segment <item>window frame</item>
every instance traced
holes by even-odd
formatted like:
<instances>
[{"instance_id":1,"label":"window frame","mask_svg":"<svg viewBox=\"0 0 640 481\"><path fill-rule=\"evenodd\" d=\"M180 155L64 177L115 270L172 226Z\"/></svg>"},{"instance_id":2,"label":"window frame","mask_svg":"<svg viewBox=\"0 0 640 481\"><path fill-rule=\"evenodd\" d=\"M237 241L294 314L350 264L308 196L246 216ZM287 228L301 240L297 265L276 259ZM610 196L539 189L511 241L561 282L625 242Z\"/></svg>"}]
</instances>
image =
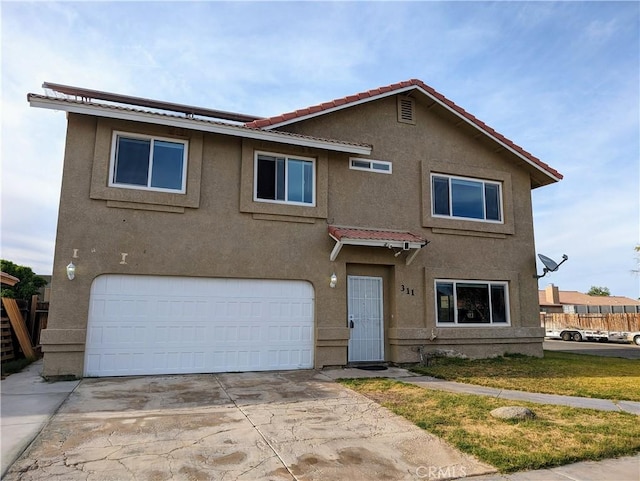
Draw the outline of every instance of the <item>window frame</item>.
<instances>
[{"instance_id":1,"label":"window frame","mask_svg":"<svg viewBox=\"0 0 640 481\"><path fill-rule=\"evenodd\" d=\"M189 141L185 139L181 139L154 135L143 134L114 130L112 136L109 171L109 179L108 186L110 187L169 193L178 194L186 194L187 184L187 172ZM147 185L129 184L115 181L117 160L116 158L118 138L125 138L137 140L149 140L151 144L149 154L149 168L147 176ZM174 143L183 145L182 160L182 184L180 189L175 189L150 186L153 173L153 163L154 143L157 141Z\"/></svg>"},{"instance_id":2,"label":"window frame","mask_svg":"<svg viewBox=\"0 0 640 481\"><path fill-rule=\"evenodd\" d=\"M505 224L505 211L503 194L504 186L502 181L437 173L431 172L430 177L431 209L431 215L435 218L451 219L496 224ZM481 184L483 218L478 218L453 215L452 180L459 180ZM449 215L441 214L436 214L435 210L436 208L434 182L435 177L447 179L448 183L448 205ZM498 187L498 205L500 220L487 219L487 212L486 189L486 184Z\"/></svg>"},{"instance_id":3,"label":"window frame","mask_svg":"<svg viewBox=\"0 0 640 481\"><path fill-rule=\"evenodd\" d=\"M510 309L509 282L505 281L481 280L455 279L443 279L434 279L434 296L435 300L434 307L436 319L436 327L476 328L481 327L485 328L506 327L511 326ZM458 301L457 284L475 284L479 286L486 286L488 294L488 303L490 315L490 323L474 323L470 322L464 323L460 323L458 319ZM439 318L438 289L438 284L453 284L453 322L441 322ZM504 294L505 314L506 322L497 322L493 321L494 313L493 315L492 286L502 286L504 289Z\"/></svg>"},{"instance_id":4,"label":"window frame","mask_svg":"<svg viewBox=\"0 0 640 481\"><path fill-rule=\"evenodd\" d=\"M278 153L266 151L254 151L253 195L254 202L261 202L273 204L301 206L306 207L316 207L317 191L317 164L315 158L289 154ZM278 158L283 158L285 162L284 191L285 200L271 199L267 199L258 197L258 160L261 155ZM290 160L308 162L312 163L312 203L287 200L289 192L289 168L288 164Z\"/></svg>"},{"instance_id":5,"label":"window frame","mask_svg":"<svg viewBox=\"0 0 640 481\"><path fill-rule=\"evenodd\" d=\"M349 168L352 170L371 172L385 174L392 174L392 162L372 159L359 158L355 157L351 157L349 160ZM381 165L388 166L388 170L382 169L376 169L375 164ZM370 165L368 167L358 166L353 165L357 162L360 163L367 163Z\"/></svg>"}]
</instances>

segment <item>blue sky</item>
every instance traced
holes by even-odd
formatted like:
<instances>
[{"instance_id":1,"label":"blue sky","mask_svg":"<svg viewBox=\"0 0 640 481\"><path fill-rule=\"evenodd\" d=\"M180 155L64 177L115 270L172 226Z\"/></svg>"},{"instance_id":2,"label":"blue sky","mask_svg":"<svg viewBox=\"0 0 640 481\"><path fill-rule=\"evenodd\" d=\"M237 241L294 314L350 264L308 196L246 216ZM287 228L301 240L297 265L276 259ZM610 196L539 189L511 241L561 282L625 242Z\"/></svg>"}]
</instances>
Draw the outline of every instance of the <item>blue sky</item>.
<instances>
[{"instance_id":1,"label":"blue sky","mask_svg":"<svg viewBox=\"0 0 640 481\"><path fill-rule=\"evenodd\" d=\"M558 260L566 253L570 261L540 281L541 289L551 281L563 290L587 291L592 285L608 287L614 295L640 297L640 278L630 272L639 266L633 248L640 240L640 3L634 2L163 2L1 2L2 92L2 257L31 267L40 274L51 273L66 126L64 113L30 108L26 100L27 92L44 93L40 85L45 81L262 116L269 116L417 77L565 175L565 181L533 191L536 250Z\"/></svg>"}]
</instances>

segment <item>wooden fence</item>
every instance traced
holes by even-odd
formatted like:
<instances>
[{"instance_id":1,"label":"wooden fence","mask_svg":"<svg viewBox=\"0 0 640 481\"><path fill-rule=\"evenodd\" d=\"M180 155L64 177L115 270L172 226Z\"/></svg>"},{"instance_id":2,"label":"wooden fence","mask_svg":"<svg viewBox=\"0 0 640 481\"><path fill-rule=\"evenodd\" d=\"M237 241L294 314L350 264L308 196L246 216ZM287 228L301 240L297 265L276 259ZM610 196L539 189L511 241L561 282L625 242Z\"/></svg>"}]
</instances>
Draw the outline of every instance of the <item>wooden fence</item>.
<instances>
[{"instance_id":1,"label":"wooden fence","mask_svg":"<svg viewBox=\"0 0 640 481\"><path fill-rule=\"evenodd\" d=\"M7 310L3 304L0 319L0 339L1 361L4 362L24 357L24 350L21 346L20 341L27 342L39 352L40 336L41 330L47 327L49 304L48 302L39 302L38 296L33 296L30 302L22 300L15 301L17 308L14 313L14 319L17 312L24 322L24 331L17 332L10 321ZM23 339L19 339L19 334Z\"/></svg>"},{"instance_id":2,"label":"wooden fence","mask_svg":"<svg viewBox=\"0 0 640 481\"><path fill-rule=\"evenodd\" d=\"M3 309L2 314L0 321L0 326L1 342L0 346L1 360L3 362L12 360L15 358L14 347L14 341L11 327L9 319L5 314Z\"/></svg>"},{"instance_id":3,"label":"wooden fence","mask_svg":"<svg viewBox=\"0 0 640 481\"><path fill-rule=\"evenodd\" d=\"M640 313L582 314L549 313L540 313L541 326L548 330L558 330L569 327L591 330L598 330L619 332L623 331L627 332L640 331Z\"/></svg>"}]
</instances>

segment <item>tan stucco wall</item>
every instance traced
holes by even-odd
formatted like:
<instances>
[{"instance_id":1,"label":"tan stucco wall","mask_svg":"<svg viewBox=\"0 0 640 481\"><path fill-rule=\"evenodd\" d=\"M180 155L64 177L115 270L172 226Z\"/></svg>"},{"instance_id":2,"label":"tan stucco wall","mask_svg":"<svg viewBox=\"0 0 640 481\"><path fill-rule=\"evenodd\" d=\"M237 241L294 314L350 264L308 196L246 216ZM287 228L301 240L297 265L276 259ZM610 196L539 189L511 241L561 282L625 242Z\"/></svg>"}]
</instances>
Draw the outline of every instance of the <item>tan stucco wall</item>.
<instances>
[{"instance_id":1,"label":"tan stucco wall","mask_svg":"<svg viewBox=\"0 0 640 481\"><path fill-rule=\"evenodd\" d=\"M436 331L460 332L471 340L477 337L476 331L498 337L510 332L513 337L532 339L540 345L543 333L539 328L535 254L529 168L507 151L498 149L457 119L432 107L416 102L416 125L396 122L396 98L390 97L375 104L365 104L280 128L292 132L370 143L374 146L371 158L393 162L393 175L378 174L349 170L347 162L331 163L330 180L331 189L329 218L335 224L410 230L427 238L430 242L409 267L396 262L396 314L403 326L435 327L434 280L438 278L496 280L509 281L511 328L441 328ZM431 218L430 172L499 180L503 185L504 224ZM398 293L400 283L418 287L426 294L418 299L403 300ZM364 263L362 248L345 249L337 260L349 262L351 254ZM532 328L524 332L514 330L521 327ZM542 355L541 346L536 355Z\"/></svg>"},{"instance_id":2,"label":"tan stucco wall","mask_svg":"<svg viewBox=\"0 0 640 481\"><path fill-rule=\"evenodd\" d=\"M462 127L456 127L447 117L417 102L416 125L397 123L395 96L285 128L294 132L373 144L373 159L393 161L393 175L349 170L347 154L239 139L208 133L194 132L70 114L56 248L48 329L42 335L46 376L81 375L91 282L99 275L109 273L212 277L298 279L310 281L315 288L316 367L346 364L348 343L346 277L348 272L383 272L385 285L385 359L392 362L417 362L418 347L454 349L474 357L512 352L541 355L542 330L539 326L529 174L511 154L493 151L486 142L474 138ZM111 131L118 130L184 138L189 141L188 183L186 196L107 187ZM435 328L434 278L508 280L511 323L508 327ZM477 172L504 183L505 224L499 226L466 221L433 222L429 215L429 172L434 171L465 176ZM317 203L313 208L253 202L253 150L295 154L317 159ZM327 234L327 224L413 231L431 241L409 266L386 248L344 247L335 262L328 261L334 243ZM65 269L76 249L76 280L66 280ZM338 287L329 289L329 276L334 271L338 277ZM400 291L401 284L415 291L410 297ZM122 253L126 253L126 264L121 264Z\"/></svg>"}]
</instances>

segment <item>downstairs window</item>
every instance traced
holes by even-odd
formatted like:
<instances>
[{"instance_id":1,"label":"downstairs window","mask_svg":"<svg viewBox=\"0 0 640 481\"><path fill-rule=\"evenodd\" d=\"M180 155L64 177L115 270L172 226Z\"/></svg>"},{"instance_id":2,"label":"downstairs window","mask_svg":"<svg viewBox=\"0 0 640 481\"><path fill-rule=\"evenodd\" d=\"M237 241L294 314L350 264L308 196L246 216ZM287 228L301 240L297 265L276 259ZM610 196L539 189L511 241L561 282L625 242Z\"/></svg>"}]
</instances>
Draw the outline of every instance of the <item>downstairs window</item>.
<instances>
[{"instance_id":1,"label":"downstairs window","mask_svg":"<svg viewBox=\"0 0 640 481\"><path fill-rule=\"evenodd\" d=\"M438 326L459 325L508 325L509 319L508 284L504 282L437 280L435 284L436 290L436 318Z\"/></svg>"}]
</instances>

